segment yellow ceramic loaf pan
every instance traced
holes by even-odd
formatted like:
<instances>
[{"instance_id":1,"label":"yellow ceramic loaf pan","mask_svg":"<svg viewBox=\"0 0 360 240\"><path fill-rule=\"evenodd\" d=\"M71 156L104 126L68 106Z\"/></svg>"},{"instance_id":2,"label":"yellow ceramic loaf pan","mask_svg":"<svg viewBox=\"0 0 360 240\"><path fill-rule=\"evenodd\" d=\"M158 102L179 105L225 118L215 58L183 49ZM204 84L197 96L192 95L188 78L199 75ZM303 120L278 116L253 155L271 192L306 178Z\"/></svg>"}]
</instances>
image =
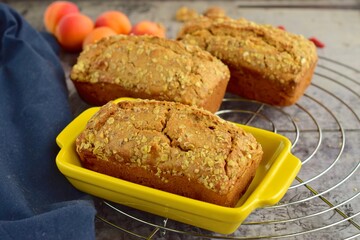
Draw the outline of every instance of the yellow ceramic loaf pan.
<instances>
[{"instance_id":1,"label":"yellow ceramic loaf pan","mask_svg":"<svg viewBox=\"0 0 360 240\"><path fill-rule=\"evenodd\" d=\"M263 159L250 186L234 208L225 207L188 198L133 183L92 171L82 167L75 149L75 139L85 127L90 118L99 108L95 107L86 110L70 123L57 137L56 142L61 149L56 158L56 163L61 173L65 175L72 185L82 191L101 198L155 214L171 219L223 234L229 234L235 231L254 209L276 204L285 194L301 167L301 161L290 153L291 143L286 137L269 131L243 125L238 125L245 130L253 134L257 141L261 143L264 153ZM130 100L123 98L115 101Z\"/></svg>"}]
</instances>

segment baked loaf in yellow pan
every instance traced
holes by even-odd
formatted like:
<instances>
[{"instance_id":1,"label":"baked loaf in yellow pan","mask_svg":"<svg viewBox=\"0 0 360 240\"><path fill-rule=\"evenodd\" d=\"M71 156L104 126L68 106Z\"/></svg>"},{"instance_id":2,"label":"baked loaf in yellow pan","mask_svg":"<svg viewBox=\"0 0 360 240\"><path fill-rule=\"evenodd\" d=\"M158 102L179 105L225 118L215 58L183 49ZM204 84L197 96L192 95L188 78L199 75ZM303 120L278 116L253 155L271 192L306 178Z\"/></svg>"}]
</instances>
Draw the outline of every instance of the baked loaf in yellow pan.
<instances>
[{"instance_id":1,"label":"baked loaf in yellow pan","mask_svg":"<svg viewBox=\"0 0 360 240\"><path fill-rule=\"evenodd\" d=\"M181 30L179 31L177 39L184 43L199 46L203 49L209 52L224 62L230 68L231 76L228 86L228 91L239 95L246 98L255 100L273 105L286 106L294 104L302 95L311 82L313 74L318 58L316 48L312 42L300 35L293 34L272 26L259 24L243 19L234 20L228 17L199 17L185 23Z\"/></svg>"},{"instance_id":2,"label":"baked loaf in yellow pan","mask_svg":"<svg viewBox=\"0 0 360 240\"><path fill-rule=\"evenodd\" d=\"M109 152L109 148L101 148L102 143L107 142L108 146L112 145L113 150L124 143L110 141L109 133L99 133L89 138L100 139L94 142L98 148L83 145L82 131L87 131L86 135L91 135L87 129L90 119L100 112L101 107L93 107L86 110L78 116L57 136L56 141L61 149L56 158L56 163L59 169L74 187L89 194L111 201L178 221L220 233L227 234L234 232L254 209L276 204L285 194L301 167L301 161L291 153L291 142L284 136L265 130L249 126L233 123L234 126L241 128L239 138L243 137L242 130L248 133L244 138L256 145L248 134L252 135L261 146L263 153L261 162L257 168L255 176L250 185L234 207L227 207L186 197L128 181L92 170L84 167L75 148L93 149L96 154L86 154L89 156L100 155L99 159L90 159L87 164L95 163L91 168L96 170L96 162L104 159L103 166L108 159L109 165L108 169L113 169L113 157L106 157ZM155 140L156 136L152 137L145 136L144 140L138 136L131 139L138 138L139 144L152 147L143 147L144 154L153 154L162 150L156 148L157 144L150 144L150 139ZM178 164L188 168L180 171L190 173L189 169L195 169L191 177L194 181L198 167L190 165L194 161L189 155L188 166L185 159L180 159L183 163ZM187 139L178 138L178 143L173 142L174 148L177 144L187 146L184 150L172 150L180 153L192 147ZM209 165L210 161L204 155L203 159L204 165L201 172L205 174L211 174ZM164 185L168 177L167 172L158 173L154 178L161 179ZM113 103L133 101L139 101L135 99L122 98L114 101ZM153 165L156 163L145 162L142 157L139 161L140 166ZM210 187L212 181L196 184L201 188L206 188L205 184ZM244 169L250 169L244 166L244 162L233 161ZM147 134L155 135L158 131L146 130ZM116 124L109 116L107 125ZM137 165L129 160L128 165L133 165L135 169L139 169ZM225 137L219 143L220 147L227 141ZM212 168L217 169L219 165L214 160L214 164ZM245 162L250 163L249 158L245 153ZM146 134L139 128L136 133ZM179 136L182 132L183 126L179 127ZM116 161L120 164L122 158L118 157ZM233 165L228 161L227 169ZM129 139L124 138L122 142L128 142ZM99 115L94 118L107 118ZM170 145L165 144L166 148L170 149ZM181 180L185 182L185 175ZM255 149L250 151L261 152ZM210 131L213 125L209 129L203 131ZM169 136L174 140L174 135ZM166 142L165 138L159 138ZM207 148L204 143L203 149ZM232 173L237 172L232 169ZM135 152L140 150L131 150ZM161 124L165 124L159 120Z\"/></svg>"},{"instance_id":3,"label":"baked loaf in yellow pan","mask_svg":"<svg viewBox=\"0 0 360 240\"><path fill-rule=\"evenodd\" d=\"M122 101L118 103L110 102L103 106L90 120L85 129L76 139L76 148L83 166L88 169L136 183L195 199L228 207L234 207L251 182L262 159L262 147L251 134L246 132L241 128L207 111L194 107L174 102L139 100L137 101Z\"/></svg>"},{"instance_id":4,"label":"baked loaf in yellow pan","mask_svg":"<svg viewBox=\"0 0 360 240\"><path fill-rule=\"evenodd\" d=\"M87 102L94 105L101 105L120 97L129 97L173 101L200 107L213 112L218 110L225 92L230 76L229 70L226 65L206 51L196 46L186 45L178 41L150 36L140 36L118 35L103 39L94 44L88 46L79 56L77 62L73 67L70 76L80 96Z\"/></svg>"}]
</instances>

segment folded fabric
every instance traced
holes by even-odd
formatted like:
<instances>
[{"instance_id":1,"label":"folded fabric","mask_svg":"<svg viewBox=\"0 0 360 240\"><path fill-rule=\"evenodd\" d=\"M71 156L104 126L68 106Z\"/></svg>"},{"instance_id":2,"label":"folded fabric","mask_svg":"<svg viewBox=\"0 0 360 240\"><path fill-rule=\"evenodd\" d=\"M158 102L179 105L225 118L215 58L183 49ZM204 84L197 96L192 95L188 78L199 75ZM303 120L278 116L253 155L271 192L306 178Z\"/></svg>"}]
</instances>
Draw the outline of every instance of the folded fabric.
<instances>
[{"instance_id":1,"label":"folded fabric","mask_svg":"<svg viewBox=\"0 0 360 240\"><path fill-rule=\"evenodd\" d=\"M22 17L7 5L0 3L0 140L0 239L95 239L94 223L95 209L92 202L88 196L76 190L57 169L55 162L56 155L59 150L56 144L55 139L58 134L72 119L65 80L64 72L59 59L49 42ZM57 47L53 40L53 46Z\"/></svg>"}]
</instances>

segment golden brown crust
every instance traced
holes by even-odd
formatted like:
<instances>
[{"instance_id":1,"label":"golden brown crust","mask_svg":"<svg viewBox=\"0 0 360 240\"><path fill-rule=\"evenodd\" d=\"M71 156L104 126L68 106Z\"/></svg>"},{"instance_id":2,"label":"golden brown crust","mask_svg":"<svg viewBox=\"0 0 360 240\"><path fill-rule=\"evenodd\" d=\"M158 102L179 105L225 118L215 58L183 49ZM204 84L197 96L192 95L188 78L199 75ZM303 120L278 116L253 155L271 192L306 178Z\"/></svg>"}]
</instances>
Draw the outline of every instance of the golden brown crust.
<instances>
[{"instance_id":1,"label":"golden brown crust","mask_svg":"<svg viewBox=\"0 0 360 240\"><path fill-rule=\"evenodd\" d=\"M314 69L318 60L316 49L313 43L300 35L292 34L269 25L262 25L242 19L236 20L226 17L212 18L200 17L186 23L178 35L178 39L185 43L190 44L197 45L213 54L224 62L229 67L231 74L228 90L244 97L275 105L290 105L296 102L310 83Z\"/></svg>"},{"instance_id":2,"label":"golden brown crust","mask_svg":"<svg viewBox=\"0 0 360 240\"><path fill-rule=\"evenodd\" d=\"M244 132L241 128L223 120L207 111L173 102L151 101L143 100L142 101L122 102L115 104L111 102L102 107L98 113L89 121L85 131L80 134L76 141L76 148L84 167L113 176L137 183L200 200L226 206L234 206L251 181L262 158L262 150L260 145L251 134Z\"/></svg>"},{"instance_id":3,"label":"golden brown crust","mask_svg":"<svg viewBox=\"0 0 360 240\"><path fill-rule=\"evenodd\" d=\"M206 108L214 113L219 107L230 76L227 66L207 52L195 46L188 46L173 40L147 36L132 36L119 35L103 39L85 49L80 55L76 64L72 69L70 77L77 88L81 97L92 104L101 105L118 97L133 97L173 101ZM221 99L216 99L210 105L205 103L214 95L222 95Z\"/></svg>"}]
</instances>

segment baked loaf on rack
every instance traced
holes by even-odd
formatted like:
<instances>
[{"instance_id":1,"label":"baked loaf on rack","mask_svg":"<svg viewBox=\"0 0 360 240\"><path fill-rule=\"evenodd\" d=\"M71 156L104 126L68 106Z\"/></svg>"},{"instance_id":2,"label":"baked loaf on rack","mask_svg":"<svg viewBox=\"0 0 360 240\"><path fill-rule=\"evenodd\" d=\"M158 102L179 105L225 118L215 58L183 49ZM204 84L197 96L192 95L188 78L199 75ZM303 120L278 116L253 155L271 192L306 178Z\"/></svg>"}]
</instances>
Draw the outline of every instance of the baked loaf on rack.
<instances>
[{"instance_id":1,"label":"baked loaf on rack","mask_svg":"<svg viewBox=\"0 0 360 240\"><path fill-rule=\"evenodd\" d=\"M190 105L195 105L213 112L217 111L224 95L230 76L229 69L219 60L207 52L196 46L188 45L173 40L147 36L139 36L117 35L102 40L86 48L80 55L76 63L73 67L70 76L79 94L86 102L96 105L101 105L120 97L128 97L174 101Z\"/></svg>"},{"instance_id":2,"label":"baked loaf on rack","mask_svg":"<svg viewBox=\"0 0 360 240\"><path fill-rule=\"evenodd\" d=\"M225 121L205 110L174 102L150 100L139 100L137 101L123 101L118 103L110 102L103 106L89 121L85 130L76 138L76 150L81 160L82 166L91 170L132 182L195 199L233 208L250 183L262 158L262 148L253 136L234 124Z\"/></svg>"},{"instance_id":3,"label":"baked loaf on rack","mask_svg":"<svg viewBox=\"0 0 360 240\"><path fill-rule=\"evenodd\" d=\"M203 17L199 17L187 22L180 31L177 39L185 43L199 46L208 51L221 60L229 67L231 74L231 78L228 85L228 91L244 97L273 105L285 106L293 104L301 97L311 81L318 58L315 45L310 41L300 35L293 34L269 25L262 25L243 19L236 20L226 17L217 17L213 18Z\"/></svg>"}]
</instances>

